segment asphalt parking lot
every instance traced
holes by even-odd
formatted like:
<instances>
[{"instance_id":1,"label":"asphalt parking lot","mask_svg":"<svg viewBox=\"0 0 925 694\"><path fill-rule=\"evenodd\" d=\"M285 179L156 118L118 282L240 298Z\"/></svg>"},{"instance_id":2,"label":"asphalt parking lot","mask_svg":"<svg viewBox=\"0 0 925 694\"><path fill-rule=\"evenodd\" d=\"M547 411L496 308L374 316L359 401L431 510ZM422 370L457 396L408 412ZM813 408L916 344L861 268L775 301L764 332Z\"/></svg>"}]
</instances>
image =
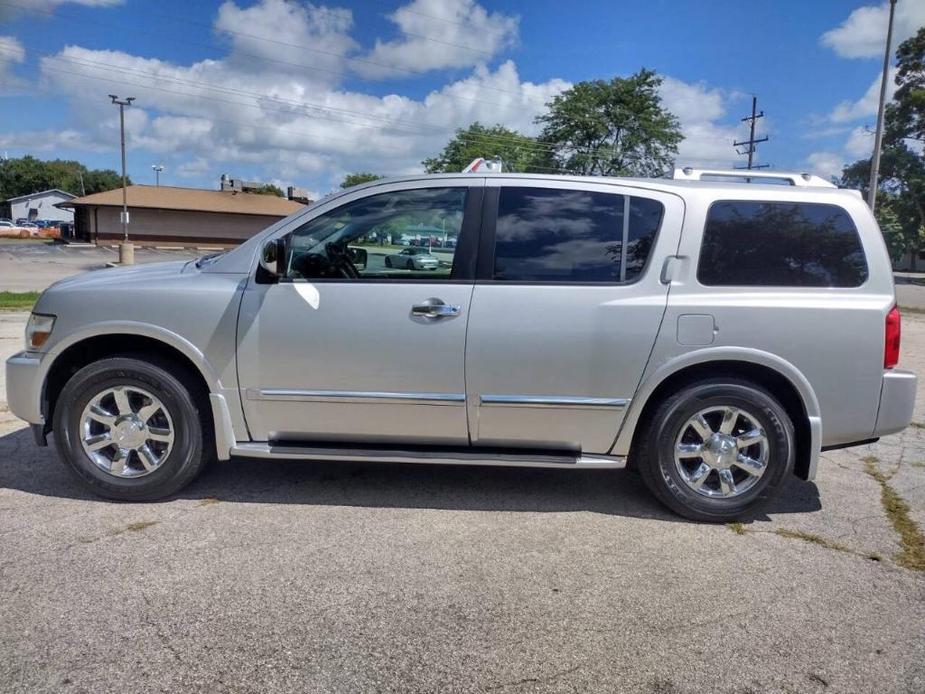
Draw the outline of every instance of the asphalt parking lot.
<instances>
[{"instance_id":1,"label":"asphalt parking lot","mask_svg":"<svg viewBox=\"0 0 925 694\"><path fill-rule=\"evenodd\" d=\"M925 527L925 397L920 392L914 427L873 445L825 454L815 484L793 482L767 515L741 527L689 524L661 509L629 471L511 470L429 466L240 461L216 465L176 499L154 504L117 504L91 497L76 487L50 448L40 449L0 400L0 689L6 691L124 692L401 691L448 692L925 692L925 572L914 569L915 524ZM925 314L905 315L902 365L925 375ZM25 313L0 313L0 358L20 349ZM900 524L893 493L909 506Z\"/></svg>"},{"instance_id":2,"label":"asphalt parking lot","mask_svg":"<svg viewBox=\"0 0 925 694\"><path fill-rule=\"evenodd\" d=\"M77 246L34 240L0 239L0 290L20 292L43 290L53 282L76 273L105 267L107 263L118 262L118 251L116 247L102 246ZM195 258L207 252L194 249L163 249L138 247L134 250L136 263L144 263Z\"/></svg>"}]
</instances>

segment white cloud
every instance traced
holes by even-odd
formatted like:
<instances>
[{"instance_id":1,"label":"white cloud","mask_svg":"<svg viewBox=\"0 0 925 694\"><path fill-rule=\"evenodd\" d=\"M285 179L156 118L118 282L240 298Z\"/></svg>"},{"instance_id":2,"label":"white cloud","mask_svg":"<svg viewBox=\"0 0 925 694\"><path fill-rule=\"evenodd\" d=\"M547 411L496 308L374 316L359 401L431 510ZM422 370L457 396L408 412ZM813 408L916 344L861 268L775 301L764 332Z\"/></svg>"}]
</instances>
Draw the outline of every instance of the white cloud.
<instances>
[{"instance_id":1,"label":"white cloud","mask_svg":"<svg viewBox=\"0 0 925 694\"><path fill-rule=\"evenodd\" d=\"M232 43L231 53L223 61L227 66L243 73L258 74L266 72L285 73L297 78L300 84L337 84L344 75L349 54L357 50L358 44L348 35L353 23L352 13L349 9L321 7L282 0L266 0L246 8L240 8L231 0L226 0L219 9L215 25L216 31L227 35Z\"/></svg>"},{"instance_id":2,"label":"white cloud","mask_svg":"<svg viewBox=\"0 0 925 694\"><path fill-rule=\"evenodd\" d=\"M177 175L183 178L200 178L211 171L212 167L209 161L202 157L198 157L193 160L184 162L176 168Z\"/></svg>"},{"instance_id":3,"label":"white cloud","mask_svg":"<svg viewBox=\"0 0 925 694\"><path fill-rule=\"evenodd\" d=\"M126 0L26 0L26 4L18 3L0 5L0 20L6 19L27 13L43 14L50 17L59 6L71 4L89 7L109 7L123 4Z\"/></svg>"},{"instance_id":4,"label":"white cloud","mask_svg":"<svg viewBox=\"0 0 925 694\"><path fill-rule=\"evenodd\" d=\"M353 69L366 78L406 77L408 71L419 72L438 69L468 67L482 64L517 41L519 18L496 13L489 13L473 0L413 0L409 4L402 6L389 16L401 32L401 38L390 41L377 40L373 49Z\"/></svg>"},{"instance_id":5,"label":"white cloud","mask_svg":"<svg viewBox=\"0 0 925 694\"><path fill-rule=\"evenodd\" d=\"M879 103L879 94L881 86L882 71L880 71L875 79L870 85L861 98L855 101L844 101L838 104L829 116L830 120L835 123L846 123L872 117L876 117ZM891 100L896 88L894 81L896 67L890 67L888 75L886 97L887 103Z\"/></svg>"},{"instance_id":6,"label":"white cloud","mask_svg":"<svg viewBox=\"0 0 925 694\"><path fill-rule=\"evenodd\" d=\"M0 88L9 86L15 83L16 80L11 73L12 65L18 63L22 63L25 59L25 50L22 44L16 37L10 36L0 36Z\"/></svg>"},{"instance_id":7,"label":"white cloud","mask_svg":"<svg viewBox=\"0 0 925 694\"><path fill-rule=\"evenodd\" d=\"M831 48L840 56L846 58L882 58L884 54L889 11L889 4L885 2L878 5L863 6L854 10L840 25L824 33L820 39L821 43ZM925 3L920 0L899 0L896 7L894 22L893 51L899 43L915 34L919 28L925 24Z\"/></svg>"},{"instance_id":8,"label":"white cloud","mask_svg":"<svg viewBox=\"0 0 925 694\"><path fill-rule=\"evenodd\" d=\"M843 155L837 152L825 151L811 153L806 160L810 172L827 179L834 177L840 176L845 165L845 159Z\"/></svg>"},{"instance_id":9,"label":"white cloud","mask_svg":"<svg viewBox=\"0 0 925 694\"><path fill-rule=\"evenodd\" d=\"M40 61L40 88L70 101L70 117L66 133L25 131L0 138L0 144L14 148L64 148L118 152L118 113L107 94L137 97L126 113L130 167L136 151L145 151L156 158L141 163L164 162L186 181L215 181L221 172L244 178L280 179L322 190L337 185L345 172L366 170L388 175L420 172L422 160L440 151L455 130L478 120L489 125L497 123L534 136L539 128L533 121L553 97L571 85L557 77L539 83L522 80L513 60L491 67L479 62L465 78L449 82L416 99L396 93L377 95L343 88L340 78L351 66L348 54L356 46L350 34L353 19L348 11L270 0L243 9L228 1L218 11L215 28L229 38L227 54L185 65L116 51L67 46ZM701 83L689 84L666 75L660 92L667 107L679 116L686 139L681 145L679 161L689 165L728 166L735 157L732 147L738 125L723 125L727 104L739 96ZM315 63L315 55L293 49L297 46L325 46L331 60ZM326 66L325 72L286 67L300 61ZM494 18L470 2L452 6L469 8L469 16ZM440 11L418 3L401 8L415 7L428 14ZM273 35L274 41L261 41L253 37Z\"/></svg>"},{"instance_id":10,"label":"white cloud","mask_svg":"<svg viewBox=\"0 0 925 694\"><path fill-rule=\"evenodd\" d=\"M669 76L664 76L660 92L664 106L679 117L685 138L679 146L678 166L722 167L728 168L734 158L733 142L737 134L737 126L716 123L726 115L726 103L739 95L731 95L720 89L710 88L702 83L689 84Z\"/></svg>"},{"instance_id":11,"label":"white cloud","mask_svg":"<svg viewBox=\"0 0 925 694\"><path fill-rule=\"evenodd\" d=\"M872 155L873 148L874 134L872 130L865 127L856 127L851 132L844 145L844 152L851 157L855 159L868 158Z\"/></svg>"}]
</instances>

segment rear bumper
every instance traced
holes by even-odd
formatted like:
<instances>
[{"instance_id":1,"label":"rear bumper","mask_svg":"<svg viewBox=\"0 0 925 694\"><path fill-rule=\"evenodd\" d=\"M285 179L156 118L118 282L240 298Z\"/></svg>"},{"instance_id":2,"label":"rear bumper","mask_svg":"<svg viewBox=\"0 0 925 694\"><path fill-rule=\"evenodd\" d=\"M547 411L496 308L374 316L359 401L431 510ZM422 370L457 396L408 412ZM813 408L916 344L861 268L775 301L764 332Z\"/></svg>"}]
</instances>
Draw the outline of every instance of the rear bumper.
<instances>
[{"instance_id":1,"label":"rear bumper","mask_svg":"<svg viewBox=\"0 0 925 694\"><path fill-rule=\"evenodd\" d=\"M891 370L884 373L882 383L879 411L876 424L872 435L877 437L898 432L907 427L912 420L917 387L917 379L915 374L909 371L899 370Z\"/></svg>"},{"instance_id":2,"label":"rear bumper","mask_svg":"<svg viewBox=\"0 0 925 694\"><path fill-rule=\"evenodd\" d=\"M44 420L41 410L41 391L42 387L41 368L41 355L23 351L12 356L6 362L6 398L9 409L18 417L32 424L44 424Z\"/></svg>"}]
</instances>

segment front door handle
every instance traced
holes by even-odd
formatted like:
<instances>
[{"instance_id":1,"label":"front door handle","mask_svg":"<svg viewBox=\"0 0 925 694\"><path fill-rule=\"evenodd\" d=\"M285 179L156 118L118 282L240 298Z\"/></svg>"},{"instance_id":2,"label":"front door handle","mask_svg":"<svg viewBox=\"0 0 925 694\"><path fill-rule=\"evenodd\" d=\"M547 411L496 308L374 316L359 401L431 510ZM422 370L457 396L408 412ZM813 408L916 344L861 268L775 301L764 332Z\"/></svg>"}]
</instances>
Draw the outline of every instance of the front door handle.
<instances>
[{"instance_id":1,"label":"front door handle","mask_svg":"<svg viewBox=\"0 0 925 694\"><path fill-rule=\"evenodd\" d=\"M412 305L411 310L412 316L428 318L441 318L458 316L461 312L461 306L447 304L442 300L438 298L430 298L419 304Z\"/></svg>"}]
</instances>

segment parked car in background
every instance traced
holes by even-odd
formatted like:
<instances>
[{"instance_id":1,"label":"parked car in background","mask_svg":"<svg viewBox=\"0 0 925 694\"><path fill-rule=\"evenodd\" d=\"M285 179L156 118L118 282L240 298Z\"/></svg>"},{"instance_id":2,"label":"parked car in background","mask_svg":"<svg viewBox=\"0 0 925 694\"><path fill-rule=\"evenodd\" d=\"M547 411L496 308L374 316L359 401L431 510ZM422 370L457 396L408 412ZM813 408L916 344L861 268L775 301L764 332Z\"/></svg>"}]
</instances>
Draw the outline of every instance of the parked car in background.
<instances>
[{"instance_id":1,"label":"parked car in background","mask_svg":"<svg viewBox=\"0 0 925 694\"><path fill-rule=\"evenodd\" d=\"M428 248L412 246L404 249L398 253L387 255L385 258L385 266L389 268L402 268L410 270L434 270L438 268L440 264L438 258L432 254Z\"/></svg>"},{"instance_id":2,"label":"parked car in background","mask_svg":"<svg viewBox=\"0 0 925 694\"><path fill-rule=\"evenodd\" d=\"M506 174L457 174L390 179L351 188L296 213L227 253L198 260L97 271L59 281L40 296L27 326L25 350L6 361L9 409L30 423L40 445L52 431L60 458L83 484L101 496L122 500L151 500L173 494L194 479L208 459L253 458L502 465L567 469L636 468L656 499L687 518L713 522L747 518L788 488L790 477L813 480L822 451L872 442L910 424L916 389L916 375L897 369L901 335L890 261L878 224L860 195L808 174L681 171L672 180ZM401 224L436 225L459 240L448 272L393 272L371 263L360 269L349 244L373 231ZM431 267L433 255L409 248L386 259L412 268Z\"/></svg>"}]
</instances>

